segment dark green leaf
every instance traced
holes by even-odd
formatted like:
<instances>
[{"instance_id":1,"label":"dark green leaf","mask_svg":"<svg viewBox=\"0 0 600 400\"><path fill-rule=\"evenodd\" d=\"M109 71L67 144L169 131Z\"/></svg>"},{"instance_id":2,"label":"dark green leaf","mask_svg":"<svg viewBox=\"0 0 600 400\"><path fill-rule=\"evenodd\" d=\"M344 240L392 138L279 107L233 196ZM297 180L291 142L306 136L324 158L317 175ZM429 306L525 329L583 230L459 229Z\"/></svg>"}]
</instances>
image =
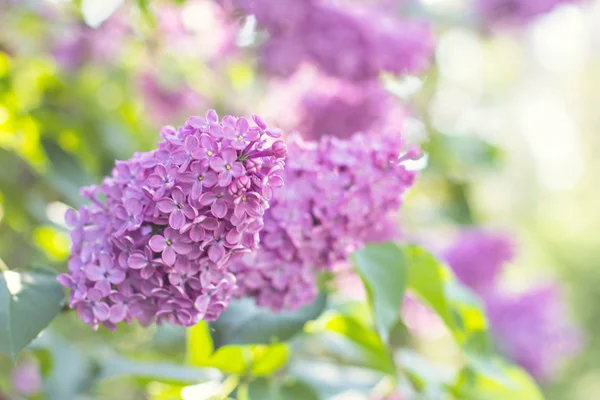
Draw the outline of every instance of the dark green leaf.
<instances>
[{"instance_id":1,"label":"dark green leaf","mask_svg":"<svg viewBox=\"0 0 600 400\"><path fill-rule=\"evenodd\" d=\"M352 257L356 268L362 279L368 293L369 301L374 314L375 326L383 341L388 342L390 332L399 319L399 312L407 281L407 271L403 251L396 245L392 243L383 243L385 244L370 245L363 249L354 253Z\"/></svg>"},{"instance_id":2,"label":"dark green leaf","mask_svg":"<svg viewBox=\"0 0 600 400\"><path fill-rule=\"evenodd\" d=\"M12 271L5 271L0 274L0 324L0 350L15 361L20 351L32 341L54 318L58 314L64 300L64 294L61 286L54 275L42 273L19 273Z\"/></svg>"},{"instance_id":3,"label":"dark green leaf","mask_svg":"<svg viewBox=\"0 0 600 400\"><path fill-rule=\"evenodd\" d=\"M318 317L326 307L327 297L325 293L320 293L314 303L294 312L274 313L270 310L258 307L252 299L244 299L232 302L226 311L222 313L218 320L212 324L212 332L213 342L216 348L231 344L267 344L279 341L286 341L301 331L305 323Z\"/></svg>"}]
</instances>

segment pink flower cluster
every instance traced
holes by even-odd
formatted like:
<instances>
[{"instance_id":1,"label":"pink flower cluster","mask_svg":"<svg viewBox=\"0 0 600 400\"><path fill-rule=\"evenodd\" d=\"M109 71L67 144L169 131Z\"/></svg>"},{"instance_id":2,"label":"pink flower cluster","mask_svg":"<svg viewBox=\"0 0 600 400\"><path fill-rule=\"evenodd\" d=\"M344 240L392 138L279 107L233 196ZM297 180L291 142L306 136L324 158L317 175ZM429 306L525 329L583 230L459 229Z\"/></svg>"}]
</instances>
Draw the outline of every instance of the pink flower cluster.
<instances>
[{"instance_id":1,"label":"pink flower cluster","mask_svg":"<svg viewBox=\"0 0 600 400\"><path fill-rule=\"evenodd\" d=\"M314 0L238 0L232 2L245 12L256 16L258 24L268 32L269 38L261 47L261 60L263 68L268 72L276 75L289 76L304 62L312 63L329 75L353 81L377 78L381 72L386 71L398 74L418 71L427 66L433 51L433 38L429 26L425 23L410 21L402 21L371 9L338 5L328 1Z\"/></svg>"},{"instance_id":2,"label":"pink flower cluster","mask_svg":"<svg viewBox=\"0 0 600 400\"><path fill-rule=\"evenodd\" d=\"M568 320L564 300L560 295L559 285L553 284L537 287L516 295L503 294L499 286L499 275L514 256L514 243L509 236L471 228L461 233L456 240L444 253L446 260L461 282L470 287L482 297L490 323L490 330L498 346L503 353L525 368L538 380L550 380L564 362L579 348L581 341L581 334Z\"/></svg>"},{"instance_id":3,"label":"pink flower cluster","mask_svg":"<svg viewBox=\"0 0 600 400\"><path fill-rule=\"evenodd\" d=\"M235 276L226 269L230 260L257 247L265 213L274 190L283 185L282 173L287 147L281 140L272 141L282 134L277 130L269 130L259 117L253 116L254 125L244 118L225 116L220 122L215 111L211 109L204 117L190 117L181 128L165 127L161 132L162 140L155 151L134 154L130 161L117 161L111 177L106 177L100 187L94 186L82 189L82 195L90 200L92 204L67 212L66 221L71 228L72 247L68 274L59 275L60 283L71 289L69 304L83 321L97 328L100 322L112 329L121 321L130 322L134 317L144 324L166 321L190 327L200 320L215 320L228 305L235 285Z\"/></svg>"},{"instance_id":4,"label":"pink flower cluster","mask_svg":"<svg viewBox=\"0 0 600 400\"><path fill-rule=\"evenodd\" d=\"M264 100L262 112L288 132L298 131L304 139L317 140L325 134L341 138L348 138L358 132L376 132L380 134L393 134L404 125L408 112L399 100L386 90L379 80L354 82L333 78L322 74L317 70L309 66L304 66L288 79L276 79L270 82L268 93Z\"/></svg>"},{"instance_id":5,"label":"pink flower cluster","mask_svg":"<svg viewBox=\"0 0 600 400\"><path fill-rule=\"evenodd\" d=\"M498 276L502 271L507 263L514 259L514 244L512 238L506 234L486 232L476 229L466 229L460 232L453 245L445 250L443 257L453 269L459 280L463 283L481 293L496 284Z\"/></svg>"},{"instance_id":6,"label":"pink flower cluster","mask_svg":"<svg viewBox=\"0 0 600 400\"><path fill-rule=\"evenodd\" d=\"M485 300L487 312L493 334L500 351L507 355L530 372L537 379L541 381L549 381L558 373L561 365L580 349L582 341L582 334L565 320L566 313L564 300L557 285L544 285L517 295L506 295L495 293L491 293L485 296Z\"/></svg>"},{"instance_id":7,"label":"pink flower cluster","mask_svg":"<svg viewBox=\"0 0 600 400\"><path fill-rule=\"evenodd\" d=\"M260 235L260 250L243 256L230 267L238 279L236 296L254 297L259 305L271 308L276 311L296 309L313 301L317 291L315 275L318 270L331 270L335 265L346 261L351 253L373 239L374 234L385 233L390 219L400 207L403 193L413 184L416 174L405 167L403 161L420 156L419 152L413 148L400 157L406 145L399 135L381 137L358 134L344 140L325 136L318 142L303 142L298 138L290 144L289 157L284 175L286 182L285 190L278 192L265 216L265 226Z\"/></svg>"}]
</instances>

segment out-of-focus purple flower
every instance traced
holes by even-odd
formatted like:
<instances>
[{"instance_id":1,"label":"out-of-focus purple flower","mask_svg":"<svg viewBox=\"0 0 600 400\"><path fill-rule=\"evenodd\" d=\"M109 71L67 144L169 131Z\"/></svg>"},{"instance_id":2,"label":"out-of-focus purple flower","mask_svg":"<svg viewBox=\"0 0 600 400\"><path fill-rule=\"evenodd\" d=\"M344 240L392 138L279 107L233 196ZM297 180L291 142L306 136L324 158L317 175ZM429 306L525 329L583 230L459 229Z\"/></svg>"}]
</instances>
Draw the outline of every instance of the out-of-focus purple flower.
<instances>
[{"instance_id":1,"label":"out-of-focus purple flower","mask_svg":"<svg viewBox=\"0 0 600 400\"><path fill-rule=\"evenodd\" d=\"M373 235L400 207L403 193L411 186L416 176L415 172L407 170L403 163L406 158L399 155L406 149L401 136L367 136L358 134L344 140L332 137L324 137L318 142L305 142L297 138L290 144L288 162L283 177L286 183L285 190L275 193L271 208L265 213L264 226L260 233L260 248L256 252L244 255L242 260L232 265L231 270L238 278L236 295L254 297L259 305L269 307L274 310L296 309L313 301L317 292L315 275L321 270L332 270L336 264L347 262L349 255L355 250L364 246L366 240L377 240Z\"/></svg>"},{"instance_id":2,"label":"out-of-focus purple flower","mask_svg":"<svg viewBox=\"0 0 600 400\"><path fill-rule=\"evenodd\" d=\"M490 323L490 330L501 352L525 368L538 380L550 380L567 358L573 355L581 344L581 334L568 320L564 301L560 295L558 285L548 285L532 289L519 294L511 295L504 294L499 288L498 281L499 274L508 262L512 261L514 254L514 243L508 235L477 229L469 229L460 233L454 244L444 251L443 255L461 282L476 291L483 300Z\"/></svg>"},{"instance_id":3,"label":"out-of-focus purple flower","mask_svg":"<svg viewBox=\"0 0 600 400\"><path fill-rule=\"evenodd\" d=\"M26 359L24 358L17 363L13 369L11 379L14 392L22 396L31 396L40 391L42 387L42 378L39 363L34 359Z\"/></svg>"},{"instance_id":4,"label":"out-of-focus purple flower","mask_svg":"<svg viewBox=\"0 0 600 400\"><path fill-rule=\"evenodd\" d=\"M419 71L428 65L433 51L433 36L428 24L412 21L401 21L368 8L350 7L330 2L314 0L280 0L275 3L269 0L236 1L238 7L248 14L254 14L259 25L269 33L269 38L261 48L261 65L267 72L281 76L288 76L297 70L302 63L309 62L330 75L346 80L358 81L374 79L383 71L399 74Z\"/></svg>"},{"instance_id":5,"label":"out-of-focus purple flower","mask_svg":"<svg viewBox=\"0 0 600 400\"><path fill-rule=\"evenodd\" d=\"M460 232L453 244L443 252L443 257L447 262L461 282L480 293L495 285L498 276L507 263L513 261L515 245L510 235L478 229L467 229Z\"/></svg>"},{"instance_id":6,"label":"out-of-focus purple flower","mask_svg":"<svg viewBox=\"0 0 600 400\"><path fill-rule=\"evenodd\" d=\"M147 114L152 121L160 124L164 124L182 115L187 115L194 110L203 107L206 103L205 99L197 92L190 88L186 82L171 83L166 81L157 73L148 72L141 75L139 85L144 105L146 106Z\"/></svg>"},{"instance_id":7,"label":"out-of-focus purple flower","mask_svg":"<svg viewBox=\"0 0 600 400\"><path fill-rule=\"evenodd\" d=\"M227 307L234 290L235 278L228 270L229 260L239 253L248 252L256 248L271 194L283 183L267 177L281 173L284 165L285 145L279 141L273 148L270 132L259 118L260 125L252 126L243 118L227 116L220 121L215 111L211 110L203 117L191 117L181 128L166 127L161 130L162 140L155 151L134 154L129 160L117 162L111 176L104 179L102 185L83 188L82 193L91 203L65 215L71 229L72 245L68 274L59 275L59 283L71 289L69 304L83 321L96 329L101 321L109 329L117 328L115 323L137 319L143 324L165 321L188 326L197 323L200 319L213 320ZM230 190L235 183L237 190Z\"/></svg>"},{"instance_id":8,"label":"out-of-focus purple flower","mask_svg":"<svg viewBox=\"0 0 600 400\"><path fill-rule=\"evenodd\" d=\"M486 311L490 321L490 328L500 351L528 370L535 378L541 381L547 381L552 379L566 360L575 354L582 344L582 334L568 321L568 317L564 307L565 303L557 286L547 285L516 295L504 295L491 293L485 296Z\"/></svg>"},{"instance_id":9,"label":"out-of-focus purple flower","mask_svg":"<svg viewBox=\"0 0 600 400\"><path fill-rule=\"evenodd\" d=\"M529 22L538 16L549 12L561 4L576 3L581 2L581 0L536 0L532 1L510 0L477 0L477 6L479 14L486 23L492 26L517 26L525 24Z\"/></svg>"},{"instance_id":10,"label":"out-of-focus purple flower","mask_svg":"<svg viewBox=\"0 0 600 400\"><path fill-rule=\"evenodd\" d=\"M52 45L51 52L58 63L65 69L69 71L81 67L85 62L92 61L105 64L111 64L116 62L126 50L126 37L133 37L132 30L127 24L125 14L117 11L97 28L92 28L78 21L72 21L60 24L56 30L56 36Z\"/></svg>"},{"instance_id":11,"label":"out-of-focus purple flower","mask_svg":"<svg viewBox=\"0 0 600 400\"><path fill-rule=\"evenodd\" d=\"M313 68L303 67L287 80L276 80L272 82L267 96L264 101L264 112L286 130L299 132L305 139L316 140L325 135L348 138L355 133L377 132L395 134L404 124L407 112L398 100L386 91L379 80L352 82L324 76Z\"/></svg>"}]
</instances>

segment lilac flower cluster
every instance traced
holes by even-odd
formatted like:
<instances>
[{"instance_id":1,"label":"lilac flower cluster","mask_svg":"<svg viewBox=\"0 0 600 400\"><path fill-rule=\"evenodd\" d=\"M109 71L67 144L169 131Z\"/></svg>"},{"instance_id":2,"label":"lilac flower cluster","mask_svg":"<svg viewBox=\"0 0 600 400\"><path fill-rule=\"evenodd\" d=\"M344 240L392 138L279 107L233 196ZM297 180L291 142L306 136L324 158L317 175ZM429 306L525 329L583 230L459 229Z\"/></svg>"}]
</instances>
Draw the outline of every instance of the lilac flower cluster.
<instances>
[{"instance_id":1,"label":"lilac flower cluster","mask_svg":"<svg viewBox=\"0 0 600 400\"><path fill-rule=\"evenodd\" d=\"M275 189L283 186L282 171L287 148L283 141L270 139L281 136L280 130L269 130L259 117L253 116L254 125L244 118L225 116L220 122L215 111L211 109L204 117L190 117L181 128L165 127L161 132L162 140L155 151L134 154L130 160L117 162L111 177L105 178L101 186L93 186L82 189L82 195L90 200L92 204L67 212L66 219L71 228L72 247L68 274L59 275L60 283L71 289L70 305L82 320L96 328L101 323L112 329L121 321L129 322L136 317L143 325L155 321L190 326L201 320L215 320L228 305L235 285L235 276L226 268L230 260L256 248L263 225L263 216Z\"/></svg>"},{"instance_id":2,"label":"lilac flower cluster","mask_svg":"<svg viewBox=\"0 0 600 400\"><path fill-rule=\"evenodd\" d=\"M538 381L549 381L554 377L563 363L579 350L582 342L582 334L565 320L566 311L564 301L557 285L545 285L517 295L488 294L485 299L490 326L500 351L507 355L530 372Z\"/></svg>"},{"instance_id":3,"label":"lilac flower cluster","mask_svg":"<svg viewBox=\"0 0 600 400\"><path fill-rule=\"evenodd\" d=\"M510 0L478 0L477 7L479 13L485 22L493 26L502 25L522 25L529 22L538 16L549 12L559 5L563 4L580 2L580 0L538 0L532 1Z\"/></svg>"},{"instance_id":4,"label":"lilac flower cluster","mask_svg":"<svg viewBox=\"0 0 600 400\"><path fill-rule=\"evenodd\" d=\"M405 123L407 112L398 99L386 90L379 80L355 82L338 79L324 75L311 66L302 66L291 78L272 80L268 93L264 101L264 112L280 126L288 131L299 131L304 139L316 140L325 135L348 138L355 133L362 132L394 133Z\"/></svg>"},{"instance_id":5,"label":"lilac flower cluster","mask_svg":"<svg viewBox=\"0 0 600 400\"><path fill-rule=\"evenodd\" d=\"M258 24L268 32L269 38L261 47L261 60L263 68L268 72L276 75L289 76L304 62L312 63L329 75L353 81L377 78L382 71L397 73L416 72L427 66L433 51L433 38L429 26L424 23L412 21L401 21L370 9L358 10L358 6L346 7L319 0L279 0L275 2L268 0L239 0L232 2L247 13L255 15Z\"/></svg>"},{"instance_id":6,"label":"lilac flower cluster","mask_svg":"<svg viewBox=\"0 0 600 400\"><path fill-rule=\"evenodd\" d=\"M325 136L318 142L306 142L296 139L290 144L289 155L285 173L286 190L278 192L265 216L265 226L260 235L261 248L232 265L231 270L238 279L236 296L254 297L258 304L278 311L283 309L292 310L312 302L317 292L315 275L318 270L332 270L335 265L346 261L351 253L373 237L373 232L385 232L390 218L400 207L403 193L413 184L416 173L408 170L402 162L419 156L419 150L411 149L400 157L405 145L400 135L380 137L357 134L346 140Z\"/></svg>"},{"instance_id":7,"label":"lilac flower cluster","mask_svg":"<svg viewBox=\"0 0 600 400\"><path fill-rule=\"evenodd\" d=\"M514 245L509 236L475 229L471 229L461 233L455 243L444 252L445 259L454 271L461 282L475 290L483 299L490 322L490 330L502 352L525 368L538 380L550 380L556 371L580 346L581 338L577 329L568 322L563 300L560 295L558 285L548 285L535 288L517 295L504 295L498 285L498 276L508 262L512 261L514 254Z\"/></svg>"},{"instance_id":8,"label":"lilac flower cluster","mask_svg":"<svg viewBox=\"0 0 600 400\"><path fill-rule=\"evenodd\" d=\"M478 229L466 229L460 232L453 245L448 248L443 254L443 258L447 261L460 281L466 285L482 293L487 289L496 284L498 275L503 269L505 265L514 258L514 244L511 237L506 234L499 233L485 232Z\"/></svg>"},{"instance_id":9,"label":"lilac flower cluster","mask_svg":"<svg viewBox=\"0 0 600 400\"><path fill-rule=\"evenodd\" d=\"M206 103L206 100L197 92L192 89L186 84L182 82L178 82L174 84L161 81L161 74L157 71L149 71L139 75L139 81L140 93L143 98L144 104L150 118L160 124L162 124L173 119L189 110L194 110L199 108Z\"/></svg>"}]
</instances>

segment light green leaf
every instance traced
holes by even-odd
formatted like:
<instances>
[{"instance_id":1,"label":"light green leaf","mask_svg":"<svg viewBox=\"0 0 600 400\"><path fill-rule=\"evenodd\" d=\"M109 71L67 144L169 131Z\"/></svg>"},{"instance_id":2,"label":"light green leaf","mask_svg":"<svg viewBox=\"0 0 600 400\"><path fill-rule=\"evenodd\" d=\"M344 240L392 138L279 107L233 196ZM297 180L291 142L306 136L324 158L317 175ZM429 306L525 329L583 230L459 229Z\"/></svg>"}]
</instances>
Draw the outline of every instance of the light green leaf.
<instances>
[{"instance_id":1,"label":"light green leaf","mask_svg":"<svg viewBox=\"0 0 600 400\"><path fill-rule=\"evenodd\" d=\"M348 316L340 315L336 315L325 322L325 329L335 332L347 338L359 346L369 366L375 369L388 373L395 374L395 367L392 355L377 333L362 324L356 319Z\"/></svg>"},{"instance_id":2,"label":"light green leaf","mask_svg":"<svg viewBox=\"0 0 600 400\"><path fill-rule=\"evenodd\" d=\"M477 400L481 399L492 400L543 400L544 398L539 388L533 379L522 369L516 366L507 364L499 359L494 359L492 371L488 368L481 368L481 365L464 369L460 374L454 389L455 395L459 398L467 400ZM503 379L498 379L499 375Z\"/></svg>"},{"instance_id":3,"label":"light green leaf","mask_svg":"<svg viewBox=\"0 0 600 400\"><path fill-rule=\"evenodd\" d=\"M383 243L385 244L370 245L361 250L354 253L352 257L356 268L364 283L374 315L376 329L384 342L388 342L390 332L399 319L399 311L403 298L407 280L407 270L403 251L396 245L392 243Z\"/></svg>"},{"instance_id":4,"label":"light green leaf","mask_svg":"<svg viewBox=\"0 0 600 400\"><path fill-rule=\"evenodd\" d=\"M193 327L187 329L186 363L193 366L203 366L213 353L213 342L210 335L209 326L205 321L201 321Z\"/></svg>"},{"instance_id":5,"label":"light green leaf","mask_svg":"<svg viewBox=\"0 0 600 400\"><path fill-rule=\"evenodd\" d=\"M325 293L320 293L314 303L294 312L288 312L274 313L270 310L258 307L253 300L245 299L232 302L226 311L222 313L218 320L212 324L212 335L215 348L232 344L268 344L280 341L285 341L302 331L305 323L318 317L326 307L327 297Z\"/></svg>"},{"instance_id":6,"label":"light green leaf","mask_svg":"<svg viewBox=\"0 0 600 400\"><path fill-rule=\"evenodd\" d=\"M252 346L252 363L251 370L254 375L259 376L268 376L283 367L287 362L289 355L289 349L287 344L274 344L267 346L262 345L260 346Z\"/></svg>"},{"instance_id":7,"label":"light green leaf","mask_svg":"<svg viewBox=\"0 0 600 400\"><path fill-rule=\"evenodd\" d=\"M460 284L454 277L450 269L425 250L416 246L406 246L405 251L407 255L409 267L408 288L412 291L434 311L438 314L460 345L466 350L489 355L491 348L487 328L488 323L483 310L483 305L476 295L469 289Z\"/></svg>"},{"instance_id":8,"label":"light green leaf","mask_svg":"<svg viewBox=\"0 0 600 400\"><path fill-rule=\"evenodd\" d=\"M0 272L0 350L14 360L18 357L19 352L33 340L54 318L60 310L64 299L64 294L61 286L54 275L43 273L20 273L12 271Z\"/></svg>"},{"instance_id":9,"label":"light green leaf","mask_svg":"<svg viewBox=\"0 0 600 400\"><path fill-rule=\"evenodd\" d=\"M279 369L286 363L288 356L288 346L284 344L245 346L228 345L220 348L214 353L213 343L209 330L209 326L206 322L202 321L188 330L186 359L188 364L197 367L213 367L225 372L242 375L249 370L256 376L266 376Z\"/></svg>"}]
</instances>

